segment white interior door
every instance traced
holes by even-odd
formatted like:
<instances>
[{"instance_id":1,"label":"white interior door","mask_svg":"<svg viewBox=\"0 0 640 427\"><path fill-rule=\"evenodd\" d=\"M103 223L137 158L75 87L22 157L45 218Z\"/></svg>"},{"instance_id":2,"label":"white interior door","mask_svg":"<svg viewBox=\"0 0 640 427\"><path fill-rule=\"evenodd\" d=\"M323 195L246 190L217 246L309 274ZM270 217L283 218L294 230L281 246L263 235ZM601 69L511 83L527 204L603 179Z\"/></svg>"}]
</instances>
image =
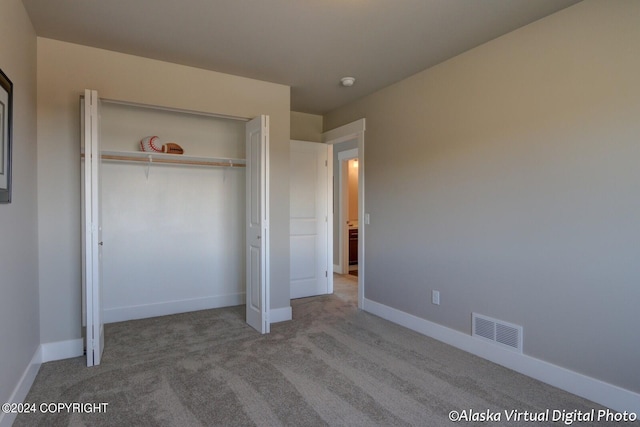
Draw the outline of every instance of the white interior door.
<instances>
[{"instance_id":1,"label":"white interior door","mask_svg":"<svg viewBox=\"0 0 640 427\"><path fill-rule=\"evenodd\" d=\"M328 146L324 144L302 141L290 141L290 298L299 298L329 293L329 274L330 270L328 255L328 223L329 217L328 204Z\"/></svg>"},{"instance_id":2,"label":"white interior door","mask_svg":"<svg viewBox=\"0 0 640 427\"><path fill-rule=\"evenodd\" d=\"M268 203L269 185L269 125L268 116L259 116L246 124L246 207L247 211L246 248L246 322L260 333L269 333L270 329L269 314L269 226L268 217L269 207Z\"/></svg>"},{"instance_id":3,"label":"white interior door","mask_svg":"<svg viewBox=\"0 0 640 427\"><path fill-rule=\"evenodd\" d=\"M83 270L83 275L86 316L86 348L87 366L99 366L104 348L104 327L102 315L102 290L101 286L102 270L102 229L100 219L100 168L99 119L99 103L97 91L85 90L83 123L84 127L83 137L84 155L83 180L83 245L84 249Z\"/></svg>"}]
</instances>

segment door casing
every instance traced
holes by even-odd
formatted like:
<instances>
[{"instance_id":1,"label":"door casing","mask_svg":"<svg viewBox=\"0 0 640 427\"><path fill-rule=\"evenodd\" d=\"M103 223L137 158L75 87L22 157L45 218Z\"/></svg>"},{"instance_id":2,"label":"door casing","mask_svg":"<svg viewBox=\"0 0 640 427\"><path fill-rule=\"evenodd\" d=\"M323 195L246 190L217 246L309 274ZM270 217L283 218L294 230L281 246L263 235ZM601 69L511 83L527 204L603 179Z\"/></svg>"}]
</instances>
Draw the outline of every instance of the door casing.
<instances>
[{"instance_id":1,"label":"door casing","mask_svg":"<svg viewBox=\"0 0 640 427\"><path fill-rule=\"evenodd\" d=\"M355 139L357 139L359 164L358 171L358 199L359 203L358 212L358 258L359 262L358 275L358 308L364 309L365 280L365 275L366 271L365 266L366 261L365 254L365 240L366 226L369 225L369 213L365 212L366 201L365 200L365 142L366 120L363 118L323 133L322 140L325 144L333 145ZM331 165L330 175L334 175L333 165ZM333 236L332 232L329 236Z\"/></svg>"}]
</instances>

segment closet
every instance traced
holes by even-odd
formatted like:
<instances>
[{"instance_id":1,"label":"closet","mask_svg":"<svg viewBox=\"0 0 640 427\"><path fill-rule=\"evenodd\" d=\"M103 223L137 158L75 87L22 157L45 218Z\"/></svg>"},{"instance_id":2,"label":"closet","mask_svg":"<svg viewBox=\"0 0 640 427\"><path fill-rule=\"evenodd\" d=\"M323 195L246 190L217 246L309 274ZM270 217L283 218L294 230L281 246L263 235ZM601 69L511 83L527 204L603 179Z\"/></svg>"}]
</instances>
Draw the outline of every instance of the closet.
<instances>
[{"instance_id":1,"label":"closet","mask_svg":"<svg viewBox=\"0 0 640 427\"><path fill-rule=\"evenodd\" d=\"M183 110L99 99L96 91L87 90L81 101L82 135L83 277L83 314L87 329L87 366L99 365L104 342L104 323L120 321L242 304L247 305L247 322L261 333L269 332L268 306L268 116L261 116L251 120ZM140 151L140 140L147 136L158 136L161 143L177 142L184 150L184 154L151 153Z\"/></svg>"}]
</instances>

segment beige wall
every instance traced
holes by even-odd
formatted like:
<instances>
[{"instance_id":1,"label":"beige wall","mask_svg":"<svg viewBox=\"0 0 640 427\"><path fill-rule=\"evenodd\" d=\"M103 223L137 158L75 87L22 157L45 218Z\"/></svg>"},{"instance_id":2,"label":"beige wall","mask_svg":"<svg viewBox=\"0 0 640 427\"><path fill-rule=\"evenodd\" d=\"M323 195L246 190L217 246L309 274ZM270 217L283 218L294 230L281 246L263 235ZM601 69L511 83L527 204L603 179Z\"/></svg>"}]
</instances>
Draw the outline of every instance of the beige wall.
<instances>
[{"instance_id":1,"label":"beige wall","mask_svg":"<svg viewBox=\"0 0 640 427\"><path fill-rule=\"evenodd\" d=\"M72 44L38 37L38 182L41 325L42 343L78 339L81 335L80 192L79 96L85 88L95 89L104 98L250 118L263 114L270 115L271 205L271 308L289 307L289 267L288 226L289 204L288 186L290 123L289 87Z\"/></svg>"},{"instance_id":2,"label":"beige wall","mask_svg":"<svg viewBox=\"0 0 640 427\"><path fill-rule=\"evenodd\" d=\"M33 28L21 2L17 0L2 0L0 4L0 67L13 83L13 180L12 203L0 205L0 387L0 402L7 402L37 350L39 343L38 283L36 155L36 37Z\"/></svg>"},{"instance_id":3,"label":"beige wall","mask_svg":"<svg viewBox=\"0 0 640 427\"><path fill-rule=\"evenodd\" d=\"M323 126L322 122L323 118L319 115L297 112L292 111L290 116L291 124L291 139L314 142L322 142L322 138Z\"/></svg>"},{"instance_id":4,"label":"beige wall","mask_svg":"<svg viewBox=\"0 0 640 427\"><path fill-rule=\"evenodd\" d=\"M469 334L473 311L524 326L525 354L640 393L640 340L638 334L640 211L640 54L640 1L585 1L499 38L324 116L326 130L366 116L366 210L371 216L371 225L366 227L366 298ZM441 306L430 303L432 289L440 290Z\"/></svg>"}]
</instances>

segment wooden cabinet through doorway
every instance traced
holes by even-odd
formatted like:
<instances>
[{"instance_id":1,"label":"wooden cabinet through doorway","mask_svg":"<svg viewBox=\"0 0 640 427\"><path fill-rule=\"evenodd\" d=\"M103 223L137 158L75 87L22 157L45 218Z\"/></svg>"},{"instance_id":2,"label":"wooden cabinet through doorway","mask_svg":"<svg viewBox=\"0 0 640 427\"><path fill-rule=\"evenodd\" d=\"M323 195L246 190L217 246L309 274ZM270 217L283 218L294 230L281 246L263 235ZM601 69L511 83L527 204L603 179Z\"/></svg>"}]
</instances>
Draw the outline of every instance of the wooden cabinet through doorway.
<instances>
[{"instance_id":1,"label":"wooden cabinet through doorway","mask_svg":"<svg viewBox=\"0 0 640 427\"><path fill-rule=\"evenodd\" d=\"M358 228L354 229L349 229L349 265L358 265Z\"/></svg>"}]
</instances>

